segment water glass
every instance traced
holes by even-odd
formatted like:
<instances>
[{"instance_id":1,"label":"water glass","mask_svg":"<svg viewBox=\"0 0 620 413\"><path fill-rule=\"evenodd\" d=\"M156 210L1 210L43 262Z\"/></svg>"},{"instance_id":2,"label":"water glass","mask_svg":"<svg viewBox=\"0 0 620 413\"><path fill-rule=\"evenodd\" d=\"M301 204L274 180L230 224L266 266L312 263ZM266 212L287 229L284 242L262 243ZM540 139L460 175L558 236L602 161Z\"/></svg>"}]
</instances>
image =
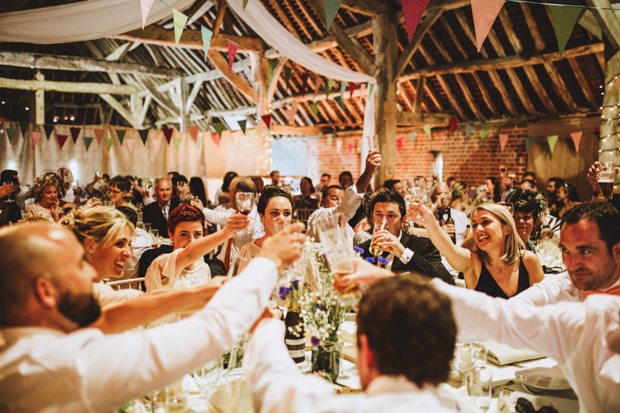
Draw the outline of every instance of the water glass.
<instances>
[{"instance_id":1,"label":"water glass","mask_svg":"<svg viewBox=\"0 0 620 413\"><path fill-rule=\"evenodd\" d=\"M177 381L166 386L165 391L166 398L165 403L165 411L170 413L175 412L187 412L188 410L189 384L186 377L185 377Z\"/></svg>"},{"instance_id":2,"label":"water glass","mask_svg":"<svg viewBox=\"0 0 620 413\"><path fill-rule=\"evenodd\" d=\"M151 230L151 223L143 223L144 227L144 230L148 232Z\"/></svg>"},{"instance_id":3,"label":"water glass","mask_svg":"<svg viewBox=\"0 0 620 413\"><path fill-rule=\"evenodd\" d=\"M223 374L223 357L218 357L218 358L206 364L193 373L192 375L205 399L208 400L220 385Z\"/></svg>"},{"instance_id":4,"label":"water glass","mask_svg":"<svg viewBox=\"0 0 620 413\"><path fill-rule=\"evenodd\" d=\"M490 408L491 400L492 378L492 373L490 370L483 368L476 368L473 373L467 378L467 389L470 396L476 397L476 406L480 409L484 411L488 410Z\"/></svg>"}]
</instances>

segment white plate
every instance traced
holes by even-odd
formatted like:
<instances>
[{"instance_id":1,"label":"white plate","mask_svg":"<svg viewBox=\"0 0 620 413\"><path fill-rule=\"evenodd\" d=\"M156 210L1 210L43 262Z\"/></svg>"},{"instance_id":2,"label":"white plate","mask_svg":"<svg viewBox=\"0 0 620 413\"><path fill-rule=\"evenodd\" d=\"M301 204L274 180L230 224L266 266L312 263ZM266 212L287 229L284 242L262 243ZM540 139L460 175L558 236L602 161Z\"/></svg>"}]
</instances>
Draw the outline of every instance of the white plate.
<instances>
[{"instance_id":1,"label":"white plate","mask_svg":"<svg viewBox=\"0 0 620 413\"><path fill-rule=\"evenodd\" d=\"M567 390L572 388L561 371L557 366L552 368L540 367L522 370L515 372L516 380L523 384L535 389L556 391Z\"/></svg>"}]
</instances>

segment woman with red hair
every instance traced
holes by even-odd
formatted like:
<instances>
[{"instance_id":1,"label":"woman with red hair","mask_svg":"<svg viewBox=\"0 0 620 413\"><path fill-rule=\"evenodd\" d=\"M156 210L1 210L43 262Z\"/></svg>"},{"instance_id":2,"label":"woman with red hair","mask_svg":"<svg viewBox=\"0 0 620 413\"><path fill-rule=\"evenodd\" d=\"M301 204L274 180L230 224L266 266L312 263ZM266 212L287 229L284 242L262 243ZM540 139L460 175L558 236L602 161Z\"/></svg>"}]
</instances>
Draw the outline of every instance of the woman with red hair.
<instances>
[{"instance_id":1,"label":"woman with red hair","mask_svg":"<svg viewBox=\"0 0 620 413\"><path fill-rule=\"evenodd\" d=\"M248 218L244 215L238 213L230 216L224 229L213 234L205 237L205 218L203 213L200 209L193 206L183 204L170 213L167 227L169 236L173 244L174 248L172 253L161 255L155 259L148 269L145 278L145 284L148 292L161 289L188 289L204 283L211 279L210 269L202 257L231 237L238 231L246 229L249 223Z\"/></svg>"}]
</instances>

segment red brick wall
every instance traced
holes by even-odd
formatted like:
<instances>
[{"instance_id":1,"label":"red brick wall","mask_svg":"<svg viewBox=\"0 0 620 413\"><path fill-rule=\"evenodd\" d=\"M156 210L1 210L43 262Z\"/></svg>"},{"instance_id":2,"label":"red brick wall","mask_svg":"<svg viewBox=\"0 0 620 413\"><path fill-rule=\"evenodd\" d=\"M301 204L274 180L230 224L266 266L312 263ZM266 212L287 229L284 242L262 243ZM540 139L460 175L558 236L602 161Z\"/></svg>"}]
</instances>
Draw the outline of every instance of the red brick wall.
<instances>
[{"instance_id":1,"label":"red brick wall","mask_svg":"<svg viewBox=\"0 0 620 413\"><path fill-rule=\"evenodd\" d=\"M476 128L466 140L465 137L466 127L462 123L451 134L447 128L432 130L432 141L422 129L416 129L415 146L411 141L408 133L399 133L397 137L403 139L402 151L397 151L395 170L395 178L402 179L417 175L424 175L430 182L433 174L435 158L434 151L441 151L443 158L443 179L453 176L469 185L483 185L487 176L499 176L499 165L505 165L508 169L508 173L515 173L519 179L525 171L527 158L524 139L527 135L526 125L495 128L486 127L490 133L484 145L480 145L480 129ZM361 137L334 138L330 147L326 138L308 141L307 152L307 162L308 174L314 179L327 171L335 180L342 170L350 170L355 179L360 174ZM500 151L499 133L509 134L509 138L504 151ZM339 153L336 149L336 140L342 140L343 144ZM354 144L352 154L348 154L348 143Z\"/></svg>"}]
</instances>

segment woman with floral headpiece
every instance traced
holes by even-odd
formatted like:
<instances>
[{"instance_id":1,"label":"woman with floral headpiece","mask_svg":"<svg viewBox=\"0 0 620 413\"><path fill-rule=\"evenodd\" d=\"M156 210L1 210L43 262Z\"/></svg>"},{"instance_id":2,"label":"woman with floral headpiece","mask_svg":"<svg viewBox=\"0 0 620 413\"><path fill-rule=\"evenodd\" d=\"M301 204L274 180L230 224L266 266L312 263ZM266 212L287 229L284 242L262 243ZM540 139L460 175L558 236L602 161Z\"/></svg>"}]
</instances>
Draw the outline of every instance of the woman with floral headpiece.
<instances>
[{"instance_id":1,"label":"woman with floral headpiece","mask_svg":"<svg viewBox=\"0 0 620 413\"><path fill-rule=\"evenodd\" d=\"M537 192L529 190L524 190L517 188L510 192L506 199L506 204L512 204L513 208L512 214L518 234L521 239L529 251L536 252L535 248L530 239L530 237L542 215L545 208L544 204L537 198Z\"/></svg>"},{"instance_id":2,"label":"woman with floral headpiece","mask_svg":"<svg viewBox=\"0 0 620 413\"><path fill-rule=\"evenodd\" d=\"M60 203L59 195L61 192L61 182L56 173L47 173L36 178L33 185L33 193L37 202L26 207L26 213L30 212L32 214L56 223L60 218L58 210Z\"/></svg>"}]
</instances>

